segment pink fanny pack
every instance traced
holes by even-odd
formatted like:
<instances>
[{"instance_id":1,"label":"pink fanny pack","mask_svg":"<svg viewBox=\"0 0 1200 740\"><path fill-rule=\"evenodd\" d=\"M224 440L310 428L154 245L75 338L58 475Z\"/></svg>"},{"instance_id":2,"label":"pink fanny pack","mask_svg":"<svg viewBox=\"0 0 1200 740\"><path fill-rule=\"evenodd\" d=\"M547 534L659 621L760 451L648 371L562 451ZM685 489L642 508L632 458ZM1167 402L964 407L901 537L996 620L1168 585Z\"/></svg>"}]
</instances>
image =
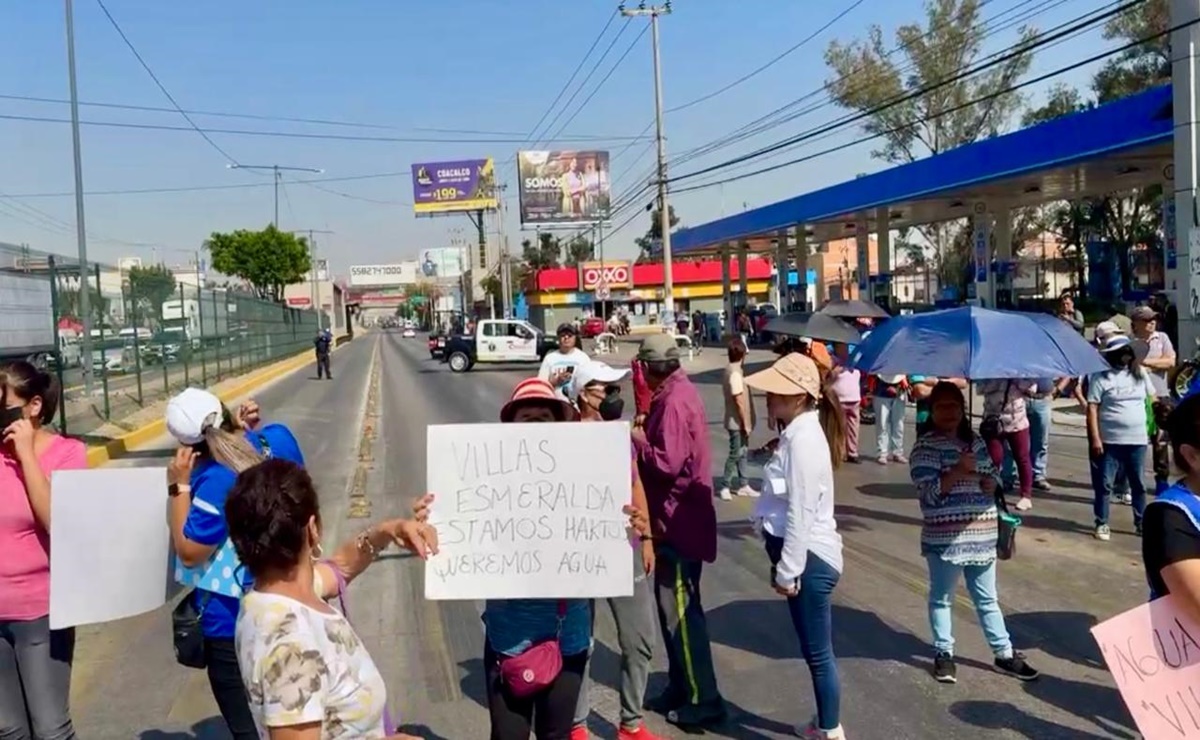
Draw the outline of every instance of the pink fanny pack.
<instances>
[{"instance_id":1,"label":"pink fanny pack","mask_svg":"<svg viewBox=\"0 0 1200 740\"><path fill-rule=\"evenodd\" d=\"M536 695L550 686L562 671L562 657L559 639L567 609L567 600L558 600L556 637L538 642L517 656L502 656L499 660L499 672L501 681L515 699L524 699Z\"/></svg>"}]
</instances>

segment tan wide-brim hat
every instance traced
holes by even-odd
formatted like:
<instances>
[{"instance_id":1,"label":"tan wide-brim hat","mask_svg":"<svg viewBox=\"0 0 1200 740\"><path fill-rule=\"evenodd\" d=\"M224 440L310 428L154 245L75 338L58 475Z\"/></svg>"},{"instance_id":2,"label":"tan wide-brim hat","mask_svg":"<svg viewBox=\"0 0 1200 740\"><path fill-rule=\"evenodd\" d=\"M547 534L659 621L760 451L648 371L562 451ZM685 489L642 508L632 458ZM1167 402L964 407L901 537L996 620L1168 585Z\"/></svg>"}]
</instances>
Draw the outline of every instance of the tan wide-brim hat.
<instances>
[{"instance_id":1,"label":"tan wide-brim hat","mask_svg":"<svg viewBox=\"0 0 1200 740\"><path fill-rule=\"evenodd\" d=\"M756 390L777 395L794 395L807 394L815 398L821 398L821 382L819 368L812 358L799 353L791 353L776 361L771 367L746 377L744 381L746 385Z\"/></svg>"}]
</instances>

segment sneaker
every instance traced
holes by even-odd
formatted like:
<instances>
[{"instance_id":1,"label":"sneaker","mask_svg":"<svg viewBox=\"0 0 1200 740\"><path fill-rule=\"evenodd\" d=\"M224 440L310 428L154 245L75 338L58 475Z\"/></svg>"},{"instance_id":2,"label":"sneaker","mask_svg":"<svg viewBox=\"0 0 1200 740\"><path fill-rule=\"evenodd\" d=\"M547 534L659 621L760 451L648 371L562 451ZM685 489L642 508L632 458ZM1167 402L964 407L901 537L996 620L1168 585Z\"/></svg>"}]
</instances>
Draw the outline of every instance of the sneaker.
<instances>
[{"instance_id":1,"label":"sneaker","mask_svg":"<svg viewBox=\"0 0 1200 740\"><path fill-rule=\"evenodd\" d=\"M891 460L897 463L902 464L907 464L908 460L905 455L900 453L896 453L891 456Z\"/></svg>"},{"instance_id":2,"label":"sneaker","mask_svg":"<svg viewBox=\"0 0 1200 740\"><path fill-rule=\"evenodd\" d=\"M852 456L847 456L845 461L850 464L860 464L860 458L856 455L850 455Z\"/></svg>"},{"instance_id":3,"label":"sneaker","mask_svg":"<svg viewBox=\"0 0 1200 740\"><path fill-rule=\"evenodd\" d=\"M717 699L716 701L700 704L684 704L666 713L665 717L668 722L683 728L706 728L721 724L727 719L727 713L723 699Z\"/></svg>"},{"instance_id":4,"label":"sneaker","mask_svg":"<svg viewBox=\"0 0 1200 740\"><path fill-rule=\"evenodd\" d=\"M1032 502L1031 498L1027 497L1021 497L1017 503L1015 508L1020 511L1029 511L1032 507Z\"/></svg>"},{"instance_id":5,"label":"sneaker","mask_svg":"<svg viewBox=\"0 0 1200 740\"><path fill-rule=\"evenodd\" d=\"M1009 675L1023 681L1032 681L1037 679L1041 674L1026 662L1022 653L1014 653L1010 658L996 658L994 662L995 670L998 672Z\"/></svg>"},{"instance_id":6,"label":"sneaker","mask_svg":"<svg viewBox=\"0 0 1200 740\"><path fill-rule=\"evenodd\" d=\"M794 730L795 735L805 740L845 740L845 733L840 725L836 728L832 730L822 730L817 727L817 720L815 717L804 725L797 726Z\"/></svg>"},{"instance_id":7,"label":"sneaker","mask_svg":"<svg viewBox=\"0 0 1200 740\"><path fill-rule=\"evenodd\" d=\"M643 707L645 710L665 714L673 710L687 702L687 696L683 692L674 690L669 687L656 696L644 700Z\"/></svg>"},{"instance_id":8,"label":"sneaker","mask_svg":"<svg viewBox=\"0 0 1200 740\"><path fill-rule=\"evenodd\" d=\"M619 729L617 740L666 740L660 736L654 734L643 725L645 724L639 724L636 728L630 729L623 727ZM577 740L573 735L570 740Z\"/></svg>"},{"instance_id":9,"label":"sneaker","mask_svg":"<svg viewBox=\"0 0 1200 740\"><path fill-rule=\"evenodd\" d=\"M718 496L721 500L726 501L732 501L732 495L731 491L728 487L724 487L719 490Z\"/></svg>"},{"instance_id":10,"label":"sneaker","mask_svg":"<svg viewBox=\"0 0 1200 740\"><path fill-rule=\"evenodd\" d=\"M1033 488L1037 490L1047 492L1053 490L1051 485L1046 478L1038 478L1033 483Z\"/></svg>"},{"instance_id":11,"label":"sneaker","mask_svg":"<svg viewBox=\"0 0 1200 740\"><path fill-rule=\"evenodd\" d=\"M1094 536L1097 540L1108 542L1111 537L1110 527L1106 524L1100 524L1095 527Z\"/></svg>"},{"instance_id":12,"label":"sneaker","mask_svg":"<svg viewBox=\"0 0 1200 740\"><path fill-rule=\"evenodd\" d=\"M1127 492L1121 495L1121 503L1124 505L1132 505L1132 494Z\"/></svg>"},{"instance_id":13,"label":"sneaker","mask_svg":"<svg viewBox=\"0 0 1200 740\"><path fill-rule=\"evenodd\" d=\"M933 672L935 680L941 683L947 683L952 684L957 682L957 674L955 661L951 654L943 652L938 654L935 658Z\"/></svg>"},{"instance_id":14,"label":"sneaker","mask_svg":"<svg viewBox=\"0 0 1200 740\"><path fill-rule=\"evenodd\" d=\"M572 728L569 736L569 740L590 740L590 735L585 725L577 725Z\"/></svg>"},{"instance_id":15,"label":"sneaker","mask_svg":"<svg viewBox=\"0 0 1200 740\"><path fill-rule=\"evenodd\" d=\"M1140 523L1135 523L1135 534L1138 538L1143 536L1143 528L1142 523L1138 522Z\"/></svg>"},{"instance_id":16,"label":"sneaker","mask_svg":"<svg viewBox=\"0 0 1200 740\"><path fill-rule=\"evenodd\" d=\"M887 456L879 456L876 461L880 465L886 465L890 462Z\"/></svg>"},{"instance_id":17,"label":"sneaker","mask_svg":"<svg viewBox=\"0 0 1200 740\"><path fill-rule=\"evenodd\" d=\"M743 485L735 494L740 497L757 498L761 496L760 492L749 485Z\"/></svg>"}]
</instances>

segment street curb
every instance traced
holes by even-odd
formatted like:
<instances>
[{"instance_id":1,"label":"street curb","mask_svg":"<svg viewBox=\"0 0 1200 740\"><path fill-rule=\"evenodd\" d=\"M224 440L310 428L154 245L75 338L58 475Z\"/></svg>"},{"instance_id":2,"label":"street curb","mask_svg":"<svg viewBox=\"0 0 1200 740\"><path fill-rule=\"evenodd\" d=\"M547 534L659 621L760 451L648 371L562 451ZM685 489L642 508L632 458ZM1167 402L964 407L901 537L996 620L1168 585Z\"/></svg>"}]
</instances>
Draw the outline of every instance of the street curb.
<instances>
[{"instance_id":1,"label":"street curb","mask_svg":"<svg viewBox=\"0 0 1200 740\"><path fill-rule=\"evenodd\" d=\"M146 443L166 433L165 420L161 418L99 446L89 447L87 451L87 463L89 468L99 467L111 461L125 456L129 451ZM284 375L290 374L312 361L313 355L311 350L307 350L292 357L261 369L246 377L243 381L216 394L224 403L245 395L256 388Z\"/></svg>"}]
</instances>

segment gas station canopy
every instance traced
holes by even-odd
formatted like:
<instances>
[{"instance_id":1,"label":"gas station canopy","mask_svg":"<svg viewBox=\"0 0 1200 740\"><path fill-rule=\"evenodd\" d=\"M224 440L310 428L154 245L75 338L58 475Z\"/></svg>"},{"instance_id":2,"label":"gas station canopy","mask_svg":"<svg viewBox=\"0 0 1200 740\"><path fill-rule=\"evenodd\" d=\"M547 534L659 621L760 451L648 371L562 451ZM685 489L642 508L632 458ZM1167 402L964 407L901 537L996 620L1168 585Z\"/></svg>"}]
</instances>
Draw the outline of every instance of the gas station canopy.
<instances>
[{"instance_id":1,"label":"gas station canopy","mask_svg":"<svg viewBox=\"0 0 1200 740\"><path fill-rule=\"evenodd\" d=\"M1171 85L1165 85L1096 108L1064 116L1032 127L977 142L919 160L671 234L673 256L714 253L724 244L759 237L775 237L782 230L805 224L810 242L821 243L854 236L857 222L865 220L872 232L877 230L878 208L888 208L888 227L893 229L969 217L974 203L986 203L991 208L1015 208L1142 187L1171 180L1173 118Z\"/></svg>"}]
</instances>

